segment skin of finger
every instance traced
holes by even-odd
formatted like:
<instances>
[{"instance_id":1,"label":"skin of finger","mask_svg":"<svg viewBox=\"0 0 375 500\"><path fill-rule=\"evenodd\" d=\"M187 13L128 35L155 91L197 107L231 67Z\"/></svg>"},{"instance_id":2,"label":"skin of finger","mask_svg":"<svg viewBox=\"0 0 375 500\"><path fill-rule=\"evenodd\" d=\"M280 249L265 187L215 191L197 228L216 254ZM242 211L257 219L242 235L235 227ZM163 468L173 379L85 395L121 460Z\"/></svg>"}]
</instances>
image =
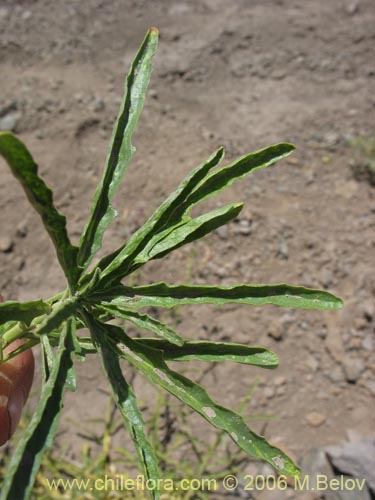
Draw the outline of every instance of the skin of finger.
<instances>
[{"instance_id":1,"label":"skin of finger","mask_svg":"<svg viewBox=\"0 0 375 500\"><path fill-rule=\"evenodd\" d=\"M19 422L21 415L23 406L29 393L32 383L34 372L34 358L31 350L28 350L0 365L0 446L8 440L14 432ZM5 354L11 352L23 344L23 340L13 342L5 351Z\"/></svg>"},{"instance_id":2,"label":"skin of finger","mask_svg":"<svg viewBox=\"0 0 375 500\"><path fill-rule=\"evenodd\" d=\"M12 381L14 385L22 389L23 397L24 398L23 403L25 403L32 385L34 374L35 363L33 354L31 349L30 349L21 353L0 366L0 370ZM5 355L13 351L22 345L25 342L22 340L17 340L4 350Z\"/></svg>"}]
</instances>

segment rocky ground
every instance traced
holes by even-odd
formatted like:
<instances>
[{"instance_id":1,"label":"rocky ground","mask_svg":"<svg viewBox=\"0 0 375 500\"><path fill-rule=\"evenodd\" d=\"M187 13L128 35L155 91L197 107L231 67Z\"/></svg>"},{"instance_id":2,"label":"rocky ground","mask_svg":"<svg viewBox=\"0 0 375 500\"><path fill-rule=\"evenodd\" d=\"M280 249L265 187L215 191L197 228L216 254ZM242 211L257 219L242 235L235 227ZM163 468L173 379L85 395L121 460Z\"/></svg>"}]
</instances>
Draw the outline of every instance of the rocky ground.
<instances>
[{"instance_id":1,"label":"rocky ground","mask_svg":"<svg viewBox=\"0 0 375 500\"><path fill-rule=\"evenodd\" d=\"M357 440L374 437L374 346L375 290L372 270L374 259L374 192L369 177L357 174L373 162L362 144L374 144L374 78L373 49L375 36L371 0L316 2L273 0L110 1L99 0L55 2L48 0L0 1L0 129L11 129L21 136L40 165L40 172L54 190L57 207L67 215L72 240L77 242L88 214L93 191L100 176L114 119L120 102L124 75L149 25L159 27L161 36L148 98L134 141L138 152L116 201L120 214L105 240L105 249L114 249L142 223L187 172L222 144L226 147L227 160L278 141L290 141L298 147L294 155L276 166L257 173L234 186L209 204L211 208L230 201L245 201L240 218L196 244L176 252L163 263L149 264L137 277L142 283L155 281L229 284L239 282L284 282L328 289L345 299L345 308L337 312L298 311L240 306L185 308L168 318L186 338L224 340L265 345L280 354L280 368L266 373L244 366L221 365L208 372L201 381L218 401L234 408L257 378L258 385L247 409L249 413L268 413L276 418L252 424L301 461L313 447L336 445L355 435ZM64 288L64 279L56 264L54 253L36 215L31 211L19 186L1 161L0 178L0 290L5 299L24 300L52 295ZM107 386L94 359L89 365L79 366L79 388L76 394L68 394L60 438L69 443L72 455L82 446L73 423L102 415L107 396L102 392ZM135 377L135 389L149 407L151 390L140 377ZM195 427L209 443L216 435L198 419ZM288 492L289 497L302 498L302 493Z\"/></svg>"}]
</instances>

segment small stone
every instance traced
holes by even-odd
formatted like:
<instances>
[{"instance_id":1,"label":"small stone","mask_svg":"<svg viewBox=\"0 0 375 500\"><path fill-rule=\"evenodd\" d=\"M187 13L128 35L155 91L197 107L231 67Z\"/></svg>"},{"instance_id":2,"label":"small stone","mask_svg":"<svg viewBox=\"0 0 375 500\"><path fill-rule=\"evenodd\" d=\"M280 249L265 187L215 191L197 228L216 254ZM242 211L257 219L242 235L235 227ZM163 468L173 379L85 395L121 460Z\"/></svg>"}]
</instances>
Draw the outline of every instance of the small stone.
<instances>
[{"instance_id":1,"label":"small stone","mask_svg":"<svg viewBox=\"0 0 375 500\"><path fill-rule=\"evenodd\" d=\"M341 474L346 474L365 480L367 487L375 494L375 440L370 438L369 438L358 441L345 442L340 445L327 447L326 451L328 459L334 468Z\"/></svg>"},{"instance_id":2,"label":"small stone","mask_svg":"<svg viewBox=\"0 0 375 500\"><path fill-rule=\"evenodd\" d=\"M4 116L0 121L0 130L3 131L13 131L16 129L20 116L18 113L14 113Z\"/></svg>"},{"instance_id":3,"label":"small stone","mask_svg":"<svg viewBox=\"0 0 375 500\"><path fill-rule=\"evenodd\" d=\"M319 363L317 359L313 356L308 355L306 358L305 363L305 364L312 372L316 372L317 371L319 367Z\"/></svg>"},{"instance_id":4,"label":"small stone","mask_svg":"<svg viewBox=\"0 0 375 500\"><path fill-rule=\"evenodd\" d=\"M227 226L221 226L215 230L215 232L220 238L224 240L228 238L228 230Z\"/></svg>"},{"instance_id":5,"label":"small stone","mask_svg":"<svg viewBox=\"0 0 375 500\"><path fill-rule=\"evenodd\" d=\"M243 236L249 235L252 231L251 225L251 221L250 221L246 219L241 219L238 224L237 223L234 227L234 231L236 234L245 235Z\"/></svg>"},{"instance_id":6,"label":"small stone","mask_svg":"<svg viewBox=\"0 0 375 500\"><path fill-rule=\"evenodd\" d=\"M270 323L268 332L268 336L272 337L273 339L277 341L281 341L283 337L284 333L284 328L280 321L272 321L274 322Z\"/></svg>"},{"instance_id":7,"label":"small stone","mask_svg":"<svg viewBox=\"0 0 375 500\"><path fill-rule=\"evenodd\" d=\"M150 98L157 100L158 98L158 93L156 89L150 89L148 93Z\"/></svg>"},{"instance_id":8,"label":"small stone","mask_svg":"<svg viewBox=\"0 0 375 500\"><path fill-rule=\"evenodd\" d=\"M354 383L358 380L365 369L365 365L362 359L356 358L350 358L348 357L343 359L342 363L346 379L350 383Z\"/></svg>"},{"instance_id":9,"label":"small stone","mask_svg":"<svg viewBox=\"0 0 375 500\"><path fill-rule=\"evenodd\" d=\"M322 425L326 420L326 416L318 412L311 412L305 415L306 420L310 426L314 427L318 427Z\"/></svg>"},{"instance_id":10,"label":"small stone","mask_svg":"<svg viewBox=\"0 0 375 500\"><path fill-rule=\"evenodd\" d=\"M28 231L28 227L26 222L24 221L19 224L18 225L16 229L16 234L18 237L22 237L22 238L26 236Z\"/></svg>"},{"instance_id":11,"label":"small stone","mask_svg":"<svg viewBox=\"0 0 375 500\"><path fill-rule=\"evenodd\" d=\"M342 368L338 365L335 365L327 374L328 378L334 383L339 383L344 382L345 378Z\"/></svg>"},{"instance_id":12,"label":"small stone","mask_svg":"<svg viewBox=\"0 0 375 500\"><path fill-rule=\"evenodd\" d=\"M264 396L268 399L272 399L275 395L275 389L271 387L266 387L264 390Z\"/></svg>"},{"instance_id":13,"label":"small stone","mask_svg":"<svg viewBox=\"0 0 375 500\"><path fill-rule=\"evenodd\" d=\"M283 376L280 375L276 377L275 376L274 383L277 386L281 386L286 384L286 378Z\"/></svg>"},{"instance_id":14,"label":"small stone","mask_svg":"<svg viewBox=\"0 0 375 500\"><path fill-rule=\"evenodd\" d=\"M363 339L362 343L362 347L367 351L368 351L372 352L375 346L374 343L375 345L374 339L372 335L368 335Z\"/></svg>"},{"instance_id":15,"label":"small stone","mask_svg":"<svg viewBox=\"0 0 375 500\"><path fill-rule=\"evenodd\" d=\"M359 3L356 1L352 2L347 5L346 11L348 14L349 15L355 15L359 10Z\"/></svg>"},{"instance_id":16,"label":"small stone","mask_svg":"<svg viewBox=\"0 0 375 500\"><path fill-rule=\"evenodd\" d=\"M92 106L92 110L95 112L99 112L104 110L105 108L105 103L103 99L101 98L96 98L93 103Z\"/></svg>"},{"instance_id":17,"label":"small stone","mask_svg":"<svg viewBox=\"0 0 375 500\"><path fill-rule=\"evenodd\" d=\"M6 236L0 239L0 251L4 253L9 253L12 251L14 244L11 238Z\"/></svg>"},{"instance_id":18,"label":"small stone","mask_svg":"<svg viewBox=\"0 0 375 500\"><path fill-rule=\"evenodd\" d=\"M279 244L278 252L278 256L282 259L287 260L289 255L288 250L288 245L286 240L284 238Z\"/></svg>"}]
</instances>

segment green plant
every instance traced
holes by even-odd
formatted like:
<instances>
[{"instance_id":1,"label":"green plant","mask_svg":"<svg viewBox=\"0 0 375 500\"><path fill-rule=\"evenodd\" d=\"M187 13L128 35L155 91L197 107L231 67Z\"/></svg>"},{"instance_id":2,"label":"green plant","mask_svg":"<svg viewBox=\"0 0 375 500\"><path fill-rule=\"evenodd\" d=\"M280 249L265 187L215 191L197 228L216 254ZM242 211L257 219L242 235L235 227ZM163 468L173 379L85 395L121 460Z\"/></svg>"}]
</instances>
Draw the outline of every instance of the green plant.
<instances>
[{"instance_id":1,"label":"green plant","mask_svg":"<svg viewBox=\"0 0 375 500\"><path fill-rule=\"evenodd\" d=\"M223 431L217 432L213 441L209 446L200 433L190 431L189 420L194 411L159 388L153 403L152 411L144 425L160 465L162 478L171 479L181 493L177 495L175 490L171 496L164 491L162 498L173 500L207 500L210 496L210 492L204 483L201 489L186 490L180 487L180 481L201 478L214 478L218 487L228 473L241 478L243 469L250 459L241 449L231 444L231 438ZM47 450L43 456L40 469L29 497L41 500L62 500L68 498L72 500L104 500L108 498L108 490L96 490L94 496L90 488L97 478L131 478L137 476L137 458L128 444L117 448L114 441L118 434L123 431L120 419L113 398L109 397L107 408L103 418L80 421L72 421L78 435L84 440L80 456L71 459L69 451L70 442ZM239 414L243 415L258 383L255 381L236 409ZM5 473L11 446L7 446L0 460L0 475ZM21 435L33 415L26 411L16 434ZM145 496L143 491L129 491L125 494L127 499L143 500ZM245 415L246 419L268 420L275 417L269 415L252 414ZM123 498L123 491L113 489L110 494L111 498ZM204 376L204 372L199 371L198 379ZM93 425L101 424L99 429L94 430ZM140 405L145 404L145 398L141 398ZM95 453L93 444L99 448Z\"/></svg>"},{"instance_id":2,"label":"green plant","mask_svg":"<svg viewBox=\"0 0 375 500\"><path fill-rule=\"evenodd\" d=\"M92 259L101 246L104 232L116 214L110 203L134 153L131 138L142 108L151 73L151 61L157 47L158 31L152 27L148 33L132 65L125 84L125 95L113 133L104 173L94 196L90 217L77 247L71 244L67 233L65 219L54 207L51 192L37 173L37 166L22 142L9 132L0 133L0 152L23 187L30 202L40 215L55 247L58 259L68 281L68 289L52 298L24 303L6 302L0 304L0 332L2 349L19 337L28 341L12 355L40 343L43 362L43 380L38 408L18 444L4 480L0 500L28 497L40 465L43 453L51 444L57 426L65 388L76 389L73 358L83 359L91 353L99 353L105 373L111 385L115 401L133 440L146 479L158 480L159 474L157 459L148 439L134 393L121 372L119 360L124 358L152 381L188 405L221 431L226 432L237 445L249 454L266 461L282 474L298 477L300 471L288 456L251 430L238 414L215 403L201 386L169 368L167 361L231 361L275 369L278 363L277 355L264 348L230 343L218 343L207 341L186 341L169 326L138 310L148 306L166 308L187 304L221 304L232 302L254 305L272 304L279 306L313 309L338 309L343 301L327 292L283 284L271 285L238 285L226 287L153 284L139 287L120 282L151 259L159 259L181 246L198 239L236 217L242 209L242 203L231 204L194 218L188 216L193 207L255 170L269 166L294 151L293 145L281 143L242 157L225 167L214 170L223 158L224 150L220 148L183 180L176 190L126 243L90 269ZM123 328L108 323L115 318L122 318L162 338L130 338ZM80 335L78 331L87 326L91 337ZM149 492L153 498L160 498L156 488Z\"/></svg>"}]
</instances>

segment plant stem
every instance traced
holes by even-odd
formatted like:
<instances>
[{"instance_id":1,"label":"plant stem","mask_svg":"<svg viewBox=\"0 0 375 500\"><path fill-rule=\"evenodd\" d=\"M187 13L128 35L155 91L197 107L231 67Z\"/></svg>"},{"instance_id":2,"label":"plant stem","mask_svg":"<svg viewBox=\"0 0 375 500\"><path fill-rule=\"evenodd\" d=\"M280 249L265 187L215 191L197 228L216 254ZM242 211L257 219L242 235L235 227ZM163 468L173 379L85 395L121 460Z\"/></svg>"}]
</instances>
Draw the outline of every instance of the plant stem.
<instances>
[{"instance_id":1,"label":"plant stem","mask_svg":"<svg viewBox=\"0 0 375 500\"><path fill-rule=\"evenodd\" d=\"M2 347L4 348L8 346L8 345L19 338L23 337L27 332L27 328L25 324L21 322L20 322L15 325L15 326L11 328L6 332L4 334L2 338Z\"/></svg>"}]
</instances>

